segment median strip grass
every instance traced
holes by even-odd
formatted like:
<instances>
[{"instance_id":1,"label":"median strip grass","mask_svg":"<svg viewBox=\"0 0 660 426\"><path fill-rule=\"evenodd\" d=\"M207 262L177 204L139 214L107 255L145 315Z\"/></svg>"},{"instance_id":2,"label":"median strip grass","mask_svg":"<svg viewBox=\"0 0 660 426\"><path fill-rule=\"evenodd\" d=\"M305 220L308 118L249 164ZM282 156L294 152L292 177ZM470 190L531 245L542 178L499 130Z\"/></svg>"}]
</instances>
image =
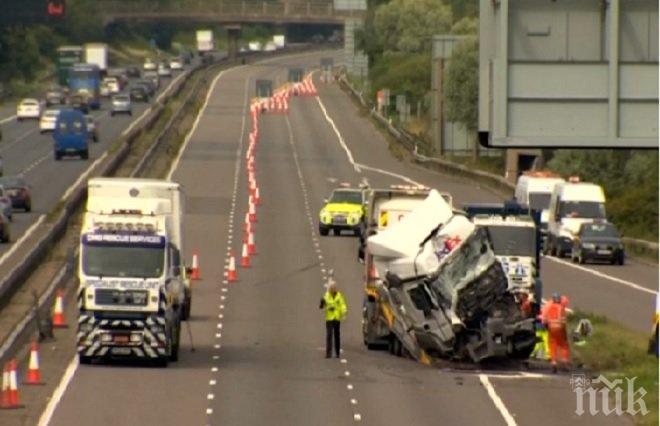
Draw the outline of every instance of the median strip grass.
<instances>
[{"instance_id":1,"label":"median strip grass","mask_svg":"<svg viewBox=\"0 0 660 426\"><path fill-rule=\"evenodd\" d=\"M651 336L651 319L649 319L649 333L643 333L634 331L605 317L579 311L575 311L569 321L570 329L574 330L579 320L583 318L590 320L593 326L593 335L587 338L585 346L573 346L573 360L576 365L581 365L592 371L594 378L601 374L609 380L618 379L624 379L623 406L624 411L627 406L626 378L636 377L635 386L644 388L647 393L643 398L649 413L645 415L637 414L634 418L635 424L644 426L658 425L658 358L648 353L649 340Z\"/></svg>"}]
</instances>

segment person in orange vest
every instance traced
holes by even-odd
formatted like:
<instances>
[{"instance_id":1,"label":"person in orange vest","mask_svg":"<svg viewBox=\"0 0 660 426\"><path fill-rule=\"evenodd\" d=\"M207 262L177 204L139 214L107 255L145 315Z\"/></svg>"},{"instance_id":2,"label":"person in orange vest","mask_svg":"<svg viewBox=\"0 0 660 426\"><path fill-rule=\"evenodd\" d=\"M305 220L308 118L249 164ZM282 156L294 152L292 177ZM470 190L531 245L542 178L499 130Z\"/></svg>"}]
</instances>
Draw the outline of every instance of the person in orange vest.
<instances>
[{"instance_id":1,"label":"person in orange vest","mask_svg":"<svg viewBox=\"0 0 660 426\"><path fill-rule=\"evenodd\" d=\"M558 360L567 367L569 360L569 345L567 333L567 321L566 310L569 300L565 297L560 297L558 293L554 293L551 301L547 302L544 306L542 316L542 321L548 331L549 341L549 349L553 372L557 372L558 364Z\"/></svg>"}]
</instances>

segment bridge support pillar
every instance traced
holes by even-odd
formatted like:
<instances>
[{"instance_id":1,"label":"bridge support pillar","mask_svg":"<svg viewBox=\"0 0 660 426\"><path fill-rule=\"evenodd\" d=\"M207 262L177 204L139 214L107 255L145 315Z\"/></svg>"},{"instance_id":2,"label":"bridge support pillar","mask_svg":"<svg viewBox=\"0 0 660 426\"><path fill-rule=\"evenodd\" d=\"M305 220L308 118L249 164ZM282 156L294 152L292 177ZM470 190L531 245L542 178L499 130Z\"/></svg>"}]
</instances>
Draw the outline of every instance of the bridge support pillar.
<instances>
[{"instance_id":1,"label":"bridge support pillar","mask_svg":"<svg viewBox=\"0 0 660 426\"><path fill-rule=\"evenodd\" d=\"M241 26L237 24L235 25L230 25L226 27L228 35L228 54L229 60L233 62L237 60L239 50L238 43L241 31Z\"/></svg>"}]
</instances>

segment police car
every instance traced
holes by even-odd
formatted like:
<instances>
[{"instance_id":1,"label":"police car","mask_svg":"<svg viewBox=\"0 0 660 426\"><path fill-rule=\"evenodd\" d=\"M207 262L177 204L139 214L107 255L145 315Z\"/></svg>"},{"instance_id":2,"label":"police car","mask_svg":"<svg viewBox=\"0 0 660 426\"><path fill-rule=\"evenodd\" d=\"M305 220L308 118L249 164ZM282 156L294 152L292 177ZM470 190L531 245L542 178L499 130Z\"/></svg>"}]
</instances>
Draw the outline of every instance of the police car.
<instances>
[{"instance_id":1,"label":"police car","mask_svg":"<svg viewBox=\"0 0 660 426\"><path fill-rule=\"evenodd\" d=\"M365 222L366 196L366 189L362 188L352 188L347 184L343 184L340 188L335 189L321 210L319 216L319 233L324 236L328 235L331 229L337 236L344 230L353 232L355 236L360 236L363 231Z\"/></svg>"}]
</instances>

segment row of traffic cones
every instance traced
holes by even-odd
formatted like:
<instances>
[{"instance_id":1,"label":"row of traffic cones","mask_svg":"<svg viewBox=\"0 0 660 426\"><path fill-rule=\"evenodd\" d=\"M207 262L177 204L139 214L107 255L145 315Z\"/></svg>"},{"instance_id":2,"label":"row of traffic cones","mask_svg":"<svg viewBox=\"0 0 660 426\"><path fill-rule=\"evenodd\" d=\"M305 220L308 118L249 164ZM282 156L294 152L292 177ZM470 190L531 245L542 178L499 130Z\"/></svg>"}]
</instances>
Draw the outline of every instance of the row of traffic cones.
<instances>
[{"instance_id":1,"label":"row of traffic cones","mask_svg":"<svg viewBox=\"0 0 660 426\"><path fill-rule=\"evenodd\" d=\"M3 369L2 380L2 386L0 396L0 409L16 409L25 407L20 404L18 386L17 361L13 359L6 363ZM38 342L33 342L31 346L27 376L24 385L43 385L41 378L39 365Z\"/></svg>"}]
</instances>

